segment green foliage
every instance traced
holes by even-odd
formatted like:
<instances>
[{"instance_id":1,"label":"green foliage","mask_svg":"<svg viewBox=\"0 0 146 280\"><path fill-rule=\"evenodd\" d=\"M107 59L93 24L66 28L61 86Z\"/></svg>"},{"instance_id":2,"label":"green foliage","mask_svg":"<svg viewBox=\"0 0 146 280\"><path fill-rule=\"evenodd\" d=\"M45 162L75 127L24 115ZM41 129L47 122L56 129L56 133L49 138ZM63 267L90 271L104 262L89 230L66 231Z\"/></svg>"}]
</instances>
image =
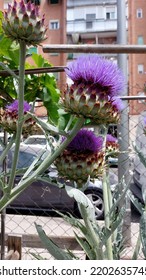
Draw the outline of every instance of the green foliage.
<instances>
[{"instance_id":1,"label":"green foliage","mask_svg":"<svg viewBox=\"0 0 146 280\"><path fill-rule=\"evenodd\" d=\"M54 258L58 260L72 260L73 258L73 254L71 254L68 252L64 250L63 250L56 245L52 240L48 238L46 234L42 228L42 226L38 225L35 223L36 228L40 238L42 242L45 247ZM74 258L75 259L76 259L75 255Z\"/></svg>"},{"instance_id":2,"label":"green foliage","mask_svg":"<svg viewBox=\"0 0 146 280\"><path fill-rule=\"evenodd\" d=\"M60 126L64 129L67 123L69 117L63 110L59 112L60 106L59 102L60 96L60 92L57 86L57 83L55 77L52 73L46 73L38 75L34 74L25 76L25 93L24 97L27 102L34 102L37 100L41 100L46 108L48 116L48 120L52 123ZM4 35L1 24L0 25L0 61L9 67L10 69L17 70L19 69L19 47L16 43L12 43L11 40ZM0 100L0 107L4 107L7 103L11 103L13 100L18 98L18 86L16 80L11 76L0 76L0 91L1 95ZM33 66L26 61L25 68L27 69L34 68L51 67L52 65L40 55L33 53L31 57L33 62ZM2 12L0 15L0 21L2 18ZM2 71L3 69L1 66L0 68Z\"/></svg>"},{"instance_id":3,"label":"green foliage","mask_svg":"<svg viewBox=\"0 0 146 280\"><path fill-rule=\"evenodd\" d=\"M75 200L79 205L80 208L80 205L84 205L84 206L86 210L86 214L90 220L90 221L94 221L95 219L95 212L93 204L91 202L85 194L81 191L80 190L73 187L65 186L66 191L69 196L74 198Z\"/></svg>"},{"instance_id":4,"label":"green foliage","mask_svg":"<svg viewBox=\"0 0 146 280\"><path fill-rule=\"evenodd\" d=\"M119 213L117 210L117 206L121 201L121 195L116 195L117 203L114 203L109 213L110 221L110 226L108 229L105 224L99 225L95 218L93 205L83 192L78 189L69 186L65 186L67 192L69 196L75 199L81 212L82 217L84 222L81 220L76 218L70 214L64 214L56 211L61 217L75 229L74 234L76 240L81 247L88 259L92 260L99 259L107 259L106 241L111 237L113 241L112 240L113 259L119 259L121 255L123 248L123 242L124 242L122 234L122 229L123 219L125 212L125 204ZM52 244L48 243L47 249L51 254L53 247L52 249ZM125 189L122 194L124 197L125 193ZM56 250L59 250L58 246ZM43 236L41 236L42 241ZM53 245L54 247L54 242Z\"/></svg>"}]
</instances>

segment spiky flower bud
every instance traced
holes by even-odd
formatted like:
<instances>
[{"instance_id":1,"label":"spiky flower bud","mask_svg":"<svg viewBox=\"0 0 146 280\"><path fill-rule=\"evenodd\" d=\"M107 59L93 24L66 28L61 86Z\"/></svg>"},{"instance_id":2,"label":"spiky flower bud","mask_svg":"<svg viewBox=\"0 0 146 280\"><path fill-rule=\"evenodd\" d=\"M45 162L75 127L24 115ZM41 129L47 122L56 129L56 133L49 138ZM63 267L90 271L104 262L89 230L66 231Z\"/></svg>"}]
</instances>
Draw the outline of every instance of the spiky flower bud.
<instances>
[{"instance_id":1,"label":"spiky flower bud","mask_svg":"<svg viewBox=\"0 0 146 280\"><path fill-rule=\"evenodd\" d=\"M15 40L19 42L21 40L25 41L27 45L37 45L43 41L46 37L46 28L44 24L44 16L40 19L39 13L38 6L37 6L30 2L26 3L22 0L18 3L14 0L13 4L8 4L8 9L4 14L4 19L2 23L2 26L5 33L10 39Z\"/></svg>"},{"instance_id":2,"label":"spiky flower bud","mask_svg":"<svg viewBox=\"0 0 146 280\"><path fill-rule=\"evenodd\" d=\"M67 75L71 78L74 83L69 87L68 86L63 95L63 103L66 110L78 116L83 116L91 119L98 124L105 124L114 123L118 121L119 117L119 111L123 109L123 105L121 100L119 96L124 86L124 78L119 68L112 62L97 55L90 55L82 55L75 61L69 63L65 70Z\"/></svg>"},{"instance_id":3,"label":"spiky flower bud","mask_svg":"<svg viewBox=\"0 0 146 280\"><path fill-rule=\"evenodd\" d=\"M14 102L7 106L6 107L4 111L3 108L0 114L0 126L3 127L4 130L10 133L12 133L16 132L18 123L18 100L15 100ZM23 126L22 133L25 134L29 134L38 129L37 128L37 127L34 120L32 118L28 118L28 119L24 121ZM30 112L31 107L25 100L24 105L24 111L23 109L24 116L26 115L29 110Z\"/></svg>"},{"instance_id":4,"label":"spiky flower bud","mask_svg":"<svg viewBox=\"0 0 146 280\"><path fill-rule=\"evenodd\" d=\"M106 139L106 153L107 157L112 155L112 157L117 156L117 155L119 151L119 147L118 140L117 138L112 136L111 134L107 134Z\"/></svg>"},{"instance_id":5,"label":"spiky flower bud","mask_svg":"<svg viewBox=\"0 0 146 280\"><path fill-rule=\"evenodd\" d=\"M68 146L58 158L56 159L55 164L60 175L67 178L72 181L75 181L79 183L86 182L89 176L92 178L95 178L101 176L104 166L104 160L103 162L104 154L102 148L103 141L102 137L98 137L91 131L85 129L81 129L77 134Z\"/></svg>"}]
</instances>

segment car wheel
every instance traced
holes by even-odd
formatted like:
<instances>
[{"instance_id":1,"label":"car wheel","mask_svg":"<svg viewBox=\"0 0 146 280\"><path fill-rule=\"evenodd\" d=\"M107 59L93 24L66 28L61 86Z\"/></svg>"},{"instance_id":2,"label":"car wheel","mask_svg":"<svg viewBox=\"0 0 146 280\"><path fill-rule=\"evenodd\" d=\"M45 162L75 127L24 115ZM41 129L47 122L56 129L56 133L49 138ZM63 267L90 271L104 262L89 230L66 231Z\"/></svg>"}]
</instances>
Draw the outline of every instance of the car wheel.
<instances>
[{"instance_id":1,"label":"car wheel","mask_svg":"<svg viewBox=\"0 0 146 280\"><path fill-rule=\"evenodd\" d=\"M95 215L97 220L102 219L103 219L104 215L104 207L103 196L102 192L94 189L89 189L85 191L85 193L92 203L95 209Z\"/></svg>"}]
</instances>

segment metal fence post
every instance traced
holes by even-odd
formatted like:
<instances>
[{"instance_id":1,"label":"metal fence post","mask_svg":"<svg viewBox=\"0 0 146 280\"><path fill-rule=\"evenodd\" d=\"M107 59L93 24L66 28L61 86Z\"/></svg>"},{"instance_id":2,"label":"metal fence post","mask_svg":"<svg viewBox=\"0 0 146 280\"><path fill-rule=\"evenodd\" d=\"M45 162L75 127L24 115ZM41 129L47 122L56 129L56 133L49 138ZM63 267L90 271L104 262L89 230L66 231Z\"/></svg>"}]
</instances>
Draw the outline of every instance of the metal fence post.
<instances>
[{"instance_id":1,"label":"metal fence post","mask_svg":"<svg viewBox=\"0 0 146 280\"><path fill-rule=\"evenodd\" d=\"M129 122L128 101L126 100L122 101L124 102L125 107L121 114L121 120L119 125L118 126L118 137L120 148L121 153L119 155L119 164L120 168L118 168L118 175L119 181L120 181L124 175L124 178L127 185L129 182L129 152L128 154L129 146ZM127 44L126 20L126 6L125 1L117 0L117 43L122 45L123 44ZM127 198L126 203L126 211L123 223L123 234L124 242L126 246L131 245L131 211L130 202ZM127 61L127 54L123 53L122 54L118 54L118 64L122 71L124 75L126 80L126 84L128 84ZM123 95L128 95L127 92L127 87L123 93Z\"/></svg>"}]
</instances>

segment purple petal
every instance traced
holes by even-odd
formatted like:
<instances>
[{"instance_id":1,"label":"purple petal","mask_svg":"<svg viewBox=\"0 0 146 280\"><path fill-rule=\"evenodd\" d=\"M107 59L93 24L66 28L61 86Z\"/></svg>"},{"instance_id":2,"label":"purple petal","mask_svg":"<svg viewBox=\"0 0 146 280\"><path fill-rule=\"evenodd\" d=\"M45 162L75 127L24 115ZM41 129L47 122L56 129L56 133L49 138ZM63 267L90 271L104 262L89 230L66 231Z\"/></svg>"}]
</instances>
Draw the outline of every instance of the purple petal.
<instances>
[{"instance_id":1,"label":"purple petal","mask_svg":"<svg viewBox=\"0 0 146 280\"><path fill-rule=\"evenodd\" d=\"M112 103L116 108L118 111L122 111L125 107L124 103L123 102L120 98L116 98L116 99L112 101Z\"/></svg>"},{"instance_id":2,"label":"purple petal","mask_svg":"<svg viewBox=\"0 0 146 280\"><path fill-rule=\"evenodd\" d=\"M6 106L6 109L11 112L18 112L18 106L19 104L18 100L15 100L14 102L9 105ZM31 107L25 100L24 103L24 111L22 112L25 112L30 111Z\"/></svg>"},{"instance_id":3,"label":"purple petal","mask_svg":"<svg viewBox=\"0 0 146 280\"><path fill-rule=\"evenodd\" d=\"M75 82L83 82L93 83L97 85L99 87L108 88L108 94L111 96L119 95L122 91L124 89L125 83L123 74L116 64L111 61L97 55L94 55L90 54L88 55L84 55L80 56L77 60L70 62L65 70L66 74Z\"/></svg>"},{"instance_id":4,"label":"purple petal","mask_svg":"<svg viewBox=\"0 0 146 280\"><path fill-rule=\"evenodd\" d=\"M101 150L103 142L103 140L101 136L97 137L92 131L85 129L81 129L70 143L67 148L67 149L72 151L75 152L83 153L87 153L92 152L90 153L95 153Z\"/></svg>"},{"instance_id":5,"label":"purple petal","mask_svg":"<svg viewBox=\"0 0 146 280\"><path fill-rule=\"evenodd\" d=\"M116 143L118 142L118 139L110 134L107 134L106 139L107 142L111 142Z\"/></svg>"}]
</instances>

